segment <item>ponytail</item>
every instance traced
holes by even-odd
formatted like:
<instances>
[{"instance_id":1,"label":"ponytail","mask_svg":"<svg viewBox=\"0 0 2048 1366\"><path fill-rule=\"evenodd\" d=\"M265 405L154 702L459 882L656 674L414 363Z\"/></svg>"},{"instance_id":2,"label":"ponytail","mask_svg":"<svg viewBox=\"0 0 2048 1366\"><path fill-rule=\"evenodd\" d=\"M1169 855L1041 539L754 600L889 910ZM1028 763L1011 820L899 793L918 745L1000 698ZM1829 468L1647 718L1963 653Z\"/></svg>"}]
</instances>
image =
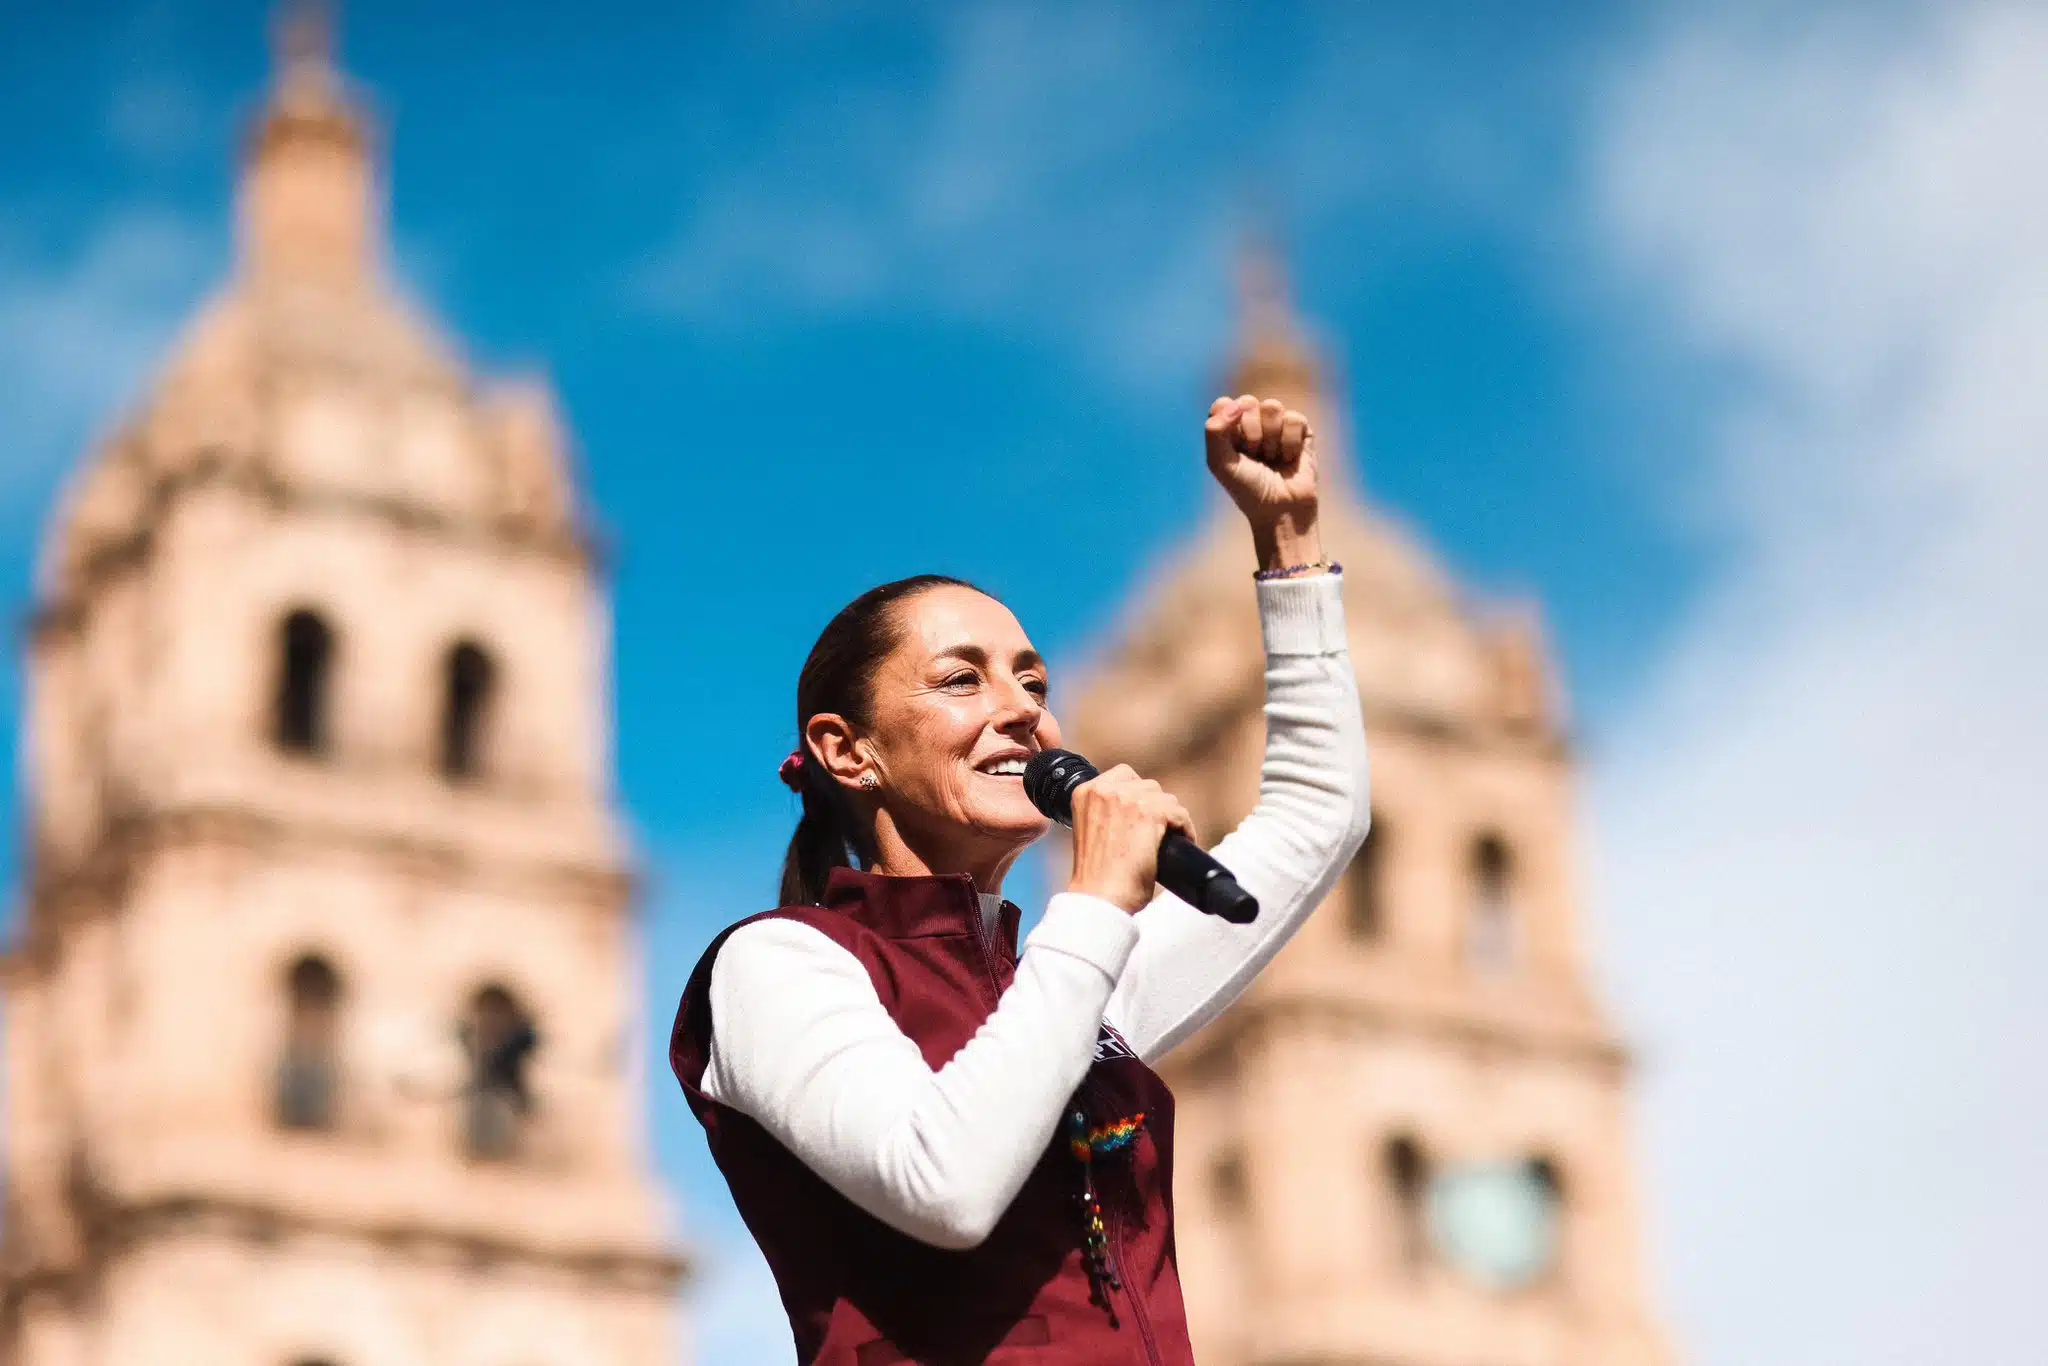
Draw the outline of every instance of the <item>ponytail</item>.
<instances>
[{"instance_id":1,"label":"ponytail","mask_svg":"<svg viewBox=\"0 0 2048 1366\"><path fill-rule=\"evenodd\" d=\"M786 906L819 904L832 869L853 866L854 843L848 806L836 783L810 755L806 754L798 768L798 792L802 802L802 815L788 845L781 874L778 904Z\"/></svg>"},{"instance_id":2,"label":"ponytail","mask_svg":"<svg viewBox=\"0 0 2048 1366\"><path fill-rule=\"evenodd\" d=\"M870 835L840 785L809 750L806 733L810 719L820 714L840 714L859 726L871 723L871 690L874 676L901 639L895 606L936 587L975 587L959 579L938 575L918 575L878 586L855 598L826 625L800 671L797 689L797 751L792 784L802 800L802 815L790 840L781 871L779 898L783 906L821 904L832 869L868 866L873 856Z\"/></svg>"}]
</instances>

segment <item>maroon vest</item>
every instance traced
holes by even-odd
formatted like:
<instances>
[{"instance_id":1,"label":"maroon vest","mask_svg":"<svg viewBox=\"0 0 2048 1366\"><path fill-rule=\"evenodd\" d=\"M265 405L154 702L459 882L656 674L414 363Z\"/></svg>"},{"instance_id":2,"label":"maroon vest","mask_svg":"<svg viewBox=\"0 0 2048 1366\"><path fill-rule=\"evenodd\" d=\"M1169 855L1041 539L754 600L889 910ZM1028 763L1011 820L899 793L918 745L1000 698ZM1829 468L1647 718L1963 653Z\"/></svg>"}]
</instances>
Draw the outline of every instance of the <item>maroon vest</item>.
<instances>
[{"instance_id":1,"label":"maroon vest","mask_svg":"<svg viewBox=\"0 0 2048 1366\"><path fill-rule=\"evenodd\" d=\"M966 876L895 878L843 869L833 872L823 907L786 908L742 921L716 938L694 970L681 1001L671 1043L672 1065L744 1220L767 1258L791 1322L800 1366L966 1366L970 1363L1058 1362L1066 1366L1193 1366L1175 1255L1172 1216L1172 1097L1164 1083L1105 1027L1075 1103L1095 1126L1142 1112L1145 1126L1134 1145L1094 1160L1095 1184L1121 1289L1109 1292L1115 1317L1093 1302L1083 1254L1080 1163L1070 1150L1065 1122L984 1244L962 1252L936 1248L893 1229L840 1196L752 1119L706 1097L699 1089L713 1031L707 988L712 965L726 937L742 925L773 916L813 925L855 956L868 971L883 1006L937 1070L975 1034L1015 976L1018 911L1005 903L1000 933L986 933L974 885Z\"/></svg>"}]
</instances>

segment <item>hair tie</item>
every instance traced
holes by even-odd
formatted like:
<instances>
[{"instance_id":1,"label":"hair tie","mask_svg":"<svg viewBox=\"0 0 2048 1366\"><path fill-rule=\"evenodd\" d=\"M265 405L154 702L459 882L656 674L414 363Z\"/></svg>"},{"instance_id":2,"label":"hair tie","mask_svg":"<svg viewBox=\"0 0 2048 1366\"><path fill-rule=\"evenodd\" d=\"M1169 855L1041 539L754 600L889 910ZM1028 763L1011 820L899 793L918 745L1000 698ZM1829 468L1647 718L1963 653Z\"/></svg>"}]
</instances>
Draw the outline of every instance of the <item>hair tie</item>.
<instances>
[{"instance_id":1,"label":"hair tie","mask_svg":"<svg viewBox=\"0 0 2048 1366\"><path fill-rule=\"evenodd\" d=\"M778 770L778 775L783 784L793 792L801 794L801 773L805 760L804 751L800 748L791 752L782 762Z\"/></svg>"}]
</instances>

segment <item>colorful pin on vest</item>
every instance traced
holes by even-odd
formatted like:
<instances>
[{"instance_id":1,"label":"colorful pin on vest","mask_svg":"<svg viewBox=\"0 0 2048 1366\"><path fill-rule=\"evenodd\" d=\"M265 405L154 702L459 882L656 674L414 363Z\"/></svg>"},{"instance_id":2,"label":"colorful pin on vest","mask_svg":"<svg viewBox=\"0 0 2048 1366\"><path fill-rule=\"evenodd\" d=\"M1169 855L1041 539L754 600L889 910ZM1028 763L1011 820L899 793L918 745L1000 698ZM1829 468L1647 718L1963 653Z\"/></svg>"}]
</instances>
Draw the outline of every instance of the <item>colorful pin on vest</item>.
<instances>
[{"instance_id":1,"label":"colorful pin on vest","mask_svg":"<svg viewBox=\"0 0 2048 1366\"><path fill-rule=\"evenodd\" d=\"M1119 1322L1109 1293L1123 1287L1109 1250L1105 1223L1093 1179L1093 1159L1130 1147L1143 1126L1144 1114L1119 1119L1091 1130L1082 1111L1075 1109L1069 1119L1070 1148L1080 1164L1082 1176L1080 1203L1083 1221L1083 1258L1089 1278L1092 1302L1105 1310L1113 1328Z\"/></svg>"}]
</instances>

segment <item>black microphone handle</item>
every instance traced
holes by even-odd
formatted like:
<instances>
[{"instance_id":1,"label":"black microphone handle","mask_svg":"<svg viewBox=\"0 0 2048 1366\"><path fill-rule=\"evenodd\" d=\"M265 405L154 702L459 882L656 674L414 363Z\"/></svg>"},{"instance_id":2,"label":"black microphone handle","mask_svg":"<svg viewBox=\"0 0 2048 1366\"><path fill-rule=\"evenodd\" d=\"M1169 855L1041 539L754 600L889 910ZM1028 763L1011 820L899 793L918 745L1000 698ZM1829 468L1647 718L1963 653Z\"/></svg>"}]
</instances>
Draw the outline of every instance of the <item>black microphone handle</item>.
<instances>
[{"instance_id":1,"label":"black microphone handle","mask_svg":"<svg viewBox=\"0 0 2048 1366\"><path fill-rule=\"evenodd\" d=\"M1234 924L1248 924L1256 918L1259 908L1257 900L1239 885L1229 871L1206 851L1175 829L1163 837L1158 853L1157 884L1199 910Z\"/></svg>"}]
</instances>

